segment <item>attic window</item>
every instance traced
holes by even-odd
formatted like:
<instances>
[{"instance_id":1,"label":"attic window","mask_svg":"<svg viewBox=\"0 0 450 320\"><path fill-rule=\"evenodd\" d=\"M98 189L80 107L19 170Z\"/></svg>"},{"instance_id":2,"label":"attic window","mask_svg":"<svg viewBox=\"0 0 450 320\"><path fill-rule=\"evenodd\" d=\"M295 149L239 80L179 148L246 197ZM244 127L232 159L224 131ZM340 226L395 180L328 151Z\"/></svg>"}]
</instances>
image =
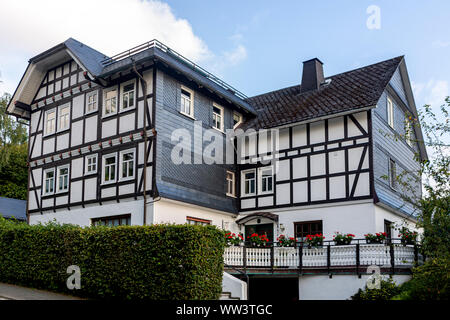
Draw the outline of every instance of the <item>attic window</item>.
<instances>
[{"instance_id":1,"label":"attic window","mask_svg":"<svg viewBox=\"0 0 450 320\"><path fill-rule=\"evenodd\" d=\"M388 96L387 101L387 117L388 123L391 128L394 128L394 108L393 101Z\"/></svg>"}]
</instances>

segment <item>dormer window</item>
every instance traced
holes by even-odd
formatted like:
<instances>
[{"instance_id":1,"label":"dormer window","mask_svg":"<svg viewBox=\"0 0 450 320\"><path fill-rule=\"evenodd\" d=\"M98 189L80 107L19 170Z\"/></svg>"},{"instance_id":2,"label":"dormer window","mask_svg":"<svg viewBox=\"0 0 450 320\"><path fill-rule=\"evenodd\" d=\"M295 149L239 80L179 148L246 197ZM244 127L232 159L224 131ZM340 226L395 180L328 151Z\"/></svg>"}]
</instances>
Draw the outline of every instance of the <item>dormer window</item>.
<instances>
[{"instance_id":1,"label":"dormer window","mask_svg":"<svg viewBox=\"0 0 450 320\"><path fill-rule=\"evenodd\" d=\"M117 112L117 90L116 88L112 88L104 91L103 115L103 116L107 116L118 113Z\"/></svg>"},{"instance_id":2,"label":"dormer window","mask_svg":"<svg viewBox=\"0 0 450 320\"><path fill-rule=\"evenodd\" d=\"M181 101L180 112L190 117L194 117L194 92L186 87L182 86L181 89Z\"/></svg>"},{"instance_id":3,"label":"dormer window","mask_svg":"<svg viewBox=\"0 0 450 320\"><path fill-rule=\"evenodd\" d=\"M224 119L223 121L224 115L224 108L216 104L213 104L213 115L212 117L213 123L212 127L220 131L224 131Z\"/></svg>"},{"instance_id":4,"label":"dormer window","mask_svg":"<svg viewBox=\"0 0 450 320\"><path fill-rule=\"evenodd\" d=\"M122 103L119 110L124 111L134 108L135 104L135 81L133 80L122 84L121 101Z\"/></svg>"}]
</instances>

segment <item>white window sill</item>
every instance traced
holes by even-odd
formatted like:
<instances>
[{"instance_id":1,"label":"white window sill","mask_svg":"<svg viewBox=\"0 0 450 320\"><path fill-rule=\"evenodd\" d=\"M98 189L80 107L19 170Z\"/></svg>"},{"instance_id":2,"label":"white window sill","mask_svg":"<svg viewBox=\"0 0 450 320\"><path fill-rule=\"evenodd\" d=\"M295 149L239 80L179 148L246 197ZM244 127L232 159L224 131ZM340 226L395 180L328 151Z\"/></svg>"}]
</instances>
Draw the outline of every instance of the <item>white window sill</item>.
<instances>
[{"instance_id":1,"label":"white window sill","mask_svg":"<svg viewBox=\"0 0 450 320\"><path fill-rule=\"evenodd\" d=\"M102 118L106 118L111 117L117 115L117 110L115 113L103 114L102 113Z\"/></svg>"},{"instance_id":2,"label":"white window sill","mask_svg":"<svg viewBox=\"0 0 450 320\"><path fill-rule=\"evenodd\" d=\"M213 129L223 134L224 134L226 133L222 130L215 127L212 127Z\"/></svg>"},{"instance_id":3,"label":"white window sill","mask_svg":"<svg viewBox=\"0 0 450 320\"><path fill-rule=\"evenodd\" d=\"M251 193L253 194L245 194L241 195L241 198L254 197L256 196L256 193Z\"/></svg>"},{"instance_id":4,"label":"white window sill","mask_svg":"<svg viewBox=\"0 0 450 320\"><path fill-rule=\"evenodd\" d=\"M180 114L189 118L193 120L198 120L191 115L180 111L179 111Z\"/></svg>"},{"instance_id":5,"label":"white window sill","mask_svg":"<svg viewBox=\"0 0 450 320\"><path fill-rule=\"evenodd\" d=\"M130 181L135 179L135 178L133 175L132 177L120 178L119 181L120 182Z\"/></svg>"},{"instance_id":6,"label":"white window sill","mask_svg":"<svg viewBox=\"0 0 450 320\"><path fill-rule=\"evenodd\" d=\"M85 115L88 115L98 112L98 108L95 109L90 111L85 112Z\"/></svg>"},{"instance_id":7,"label":"white window sill","mask_svg":"<svg viewBox=\"0 0 450 320\"><path fill-rule=\"evenodd\" d=\"M259 192L258 195L259 196L272 195L273 193L273 191L269 191L267 192Z\"/></svg>"},{"instance_id":8,"label":"white window sill","mask_svg":"<svg viewBox=\"0 0 450 320\"><path fill-rule=\"evenodd\" d=\"M103 186L104 185L109 185L117 183L116 182L116 180L112 181L104 181L100 184Z\"/></svg>"},{"instance_id":9,"label":"white window sill","mask_svg":"<svg viewBox=\"0 0 450 320\"><path fill-rule=\"evenodd\" d=\"M119 113L119 114L122 113L132 110L136 109L135 108L135 105L128 107L125 109L120 108Z\"/></svg>"},{"instance_id":10,"label":"white window sill","mask_svg":"<svg viewBox=\"0 0 450 320\"><path fill-rule=\"evenodd\" d=\"M226 193L226 196L229 197L234 198L238 198L234 195Z\"/></svg>"},{"instance_id":11,"label":"white window sill","mask_svg":"<svg viewBox=\"0 0 450 320\"><path fill-rule=\"evenodd\" d=\"M88 176L92 175L97 174L97 171L93 171L89 172L85 172L84 175L84 176Z\"/></svg>"}]
</instances>

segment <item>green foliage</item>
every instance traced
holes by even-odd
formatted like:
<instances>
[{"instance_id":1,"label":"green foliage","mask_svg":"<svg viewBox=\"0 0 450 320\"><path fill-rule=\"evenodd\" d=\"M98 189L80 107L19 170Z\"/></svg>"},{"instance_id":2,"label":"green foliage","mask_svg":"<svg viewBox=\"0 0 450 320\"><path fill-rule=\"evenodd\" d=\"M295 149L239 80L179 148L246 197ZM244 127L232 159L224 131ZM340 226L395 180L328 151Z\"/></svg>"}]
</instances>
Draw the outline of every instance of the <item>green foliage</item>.
<instances>
[{"instance_id":1,"label":"green foliage","mask_svg":"<svg viewBox=\"0 0 450 320\"><path fill-rule=\"evenodd\" d=\"M0 154L9 153L9 160L4 165L0 167L0 196L25 200L27 197L27 181L28 177L27 158L27 144L21 145L11 145L0 147Z\"/></svg>"},{"instance_id":2,"label":"green foliage","mask_svg":"<svg viewBox=\"0 0 450 320\"><path fill-rule=\"evenodd\" d=\"M6 114L6 108L10 98L9 94L0 97L0 196L21 199L26 199L28 170L27 172L27 134L25 126Z\"/></svg>"},{"instance_id":3,"label":"green foliage","mask_svg":"<svg viewBox=\"0 0 450 320\"><path fill-rule=\"evenodd\" d=\"M387 280L380 280L380 289L370 289L365 286L364 290L359 289L357 293L351 297L353 301L354 300L373 300L378 301L385 300L389 300L400 293L400 289L393 281L391 277Z\"/></svg>"},{"instance_id":4,"label":"green foliage","mask_svg":"<svg viewBox=\"0 0 450 320\"><path fill-rule=\"evenodd\" d=\"M187 299L218 299L221 290L223 266L224 238L223 232L211 226L171 225L104 227L104 226L83 228L71 225L60 225L54 224L29 226L0 219L0 282L5 282L93 298L122 299ZM81 270L81 290L67 290L66 281L69 276L66 272L69 265L78 265Z\"/></svg>"},{"instance_id":5,"label":"green foliage","mask_svg":"<svg viewBox=\"0 0 450 320\"><path fill-rule=\"evenodd\" d=\"M449 268L450 262L448 258L434 258L426 261L424 265L413 269L413 276L411 280L405 283L400 287L401 293L393 298L396 300L449 300L450 296L450 270Z\"/></svg>"}]
</instances>

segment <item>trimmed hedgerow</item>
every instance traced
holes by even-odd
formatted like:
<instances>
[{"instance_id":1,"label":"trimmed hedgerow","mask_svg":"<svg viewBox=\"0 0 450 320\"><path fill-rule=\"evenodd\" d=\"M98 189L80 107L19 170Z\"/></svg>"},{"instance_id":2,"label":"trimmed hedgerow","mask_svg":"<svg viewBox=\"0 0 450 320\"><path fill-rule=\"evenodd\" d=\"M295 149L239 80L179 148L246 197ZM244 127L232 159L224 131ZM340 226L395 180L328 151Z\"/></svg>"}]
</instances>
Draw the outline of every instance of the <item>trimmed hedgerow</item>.
<instances>
[{"instance_id":1,"label":"trimmed hedgerow","mask_svg":"<svg viewBox=\"0 0 450 320\"><path fill-rule=\"evenodd\" d=\"M224 236L222 231L213 226L169 225L109 227L91 227L83 228L71 225L60 225L54 224L30 226L0 219L0 282L4 282L77 295L90 298L127 299L218 299L221 290L223 267ZM69 276L66 271L69 265L78 265L81 270L81 290L68 290L65 282Z\"/></svg>"}]
</instances>

